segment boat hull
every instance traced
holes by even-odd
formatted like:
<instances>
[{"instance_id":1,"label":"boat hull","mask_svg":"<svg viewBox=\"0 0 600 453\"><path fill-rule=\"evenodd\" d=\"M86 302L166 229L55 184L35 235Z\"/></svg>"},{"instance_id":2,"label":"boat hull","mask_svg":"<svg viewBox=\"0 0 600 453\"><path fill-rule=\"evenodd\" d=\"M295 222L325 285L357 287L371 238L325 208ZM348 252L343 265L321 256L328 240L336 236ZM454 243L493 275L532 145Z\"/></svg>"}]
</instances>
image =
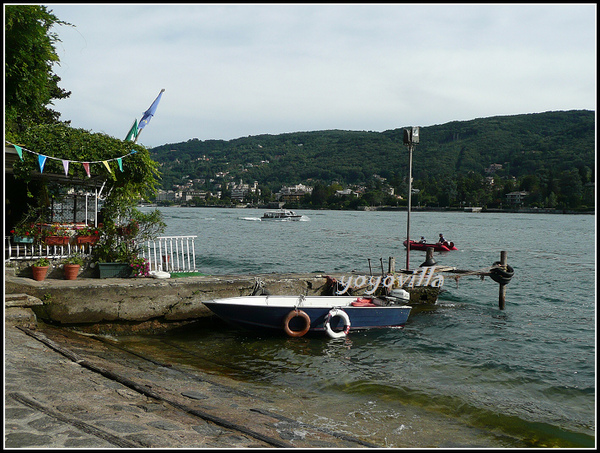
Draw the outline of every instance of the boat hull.
<instances>
[{"instance_id":1,"label":"boat hull","mask_svg":"<svg viewBox=\"0 0 600 453\"><path fill-rule=\"evenodd\" d=\"M297 215L295 216L291 216L271 217L260 217L261 221L299 221L302 217L301 215Z\"/></svg>"},{"instance_id":2,"label":"boat hull","mask_svg":"<svg viewBox=\"0 0 600 453\"><path fill-rule=\"evenodd\" d=\"M286 317L297 308L307 314L310 319L310 325L309 332L325 332L329 312L335 308L339 308L347 314L350 321L350 331L381 328L401 327L405 325L412 307L405 305L366 306L351 306L358 299L354 296L309 296L305 297L287 296L246 296L215 300L204 303L212 312L228 323L238 327L254 330L267 330L284 332ZM330 318L330 327L335 331L344 330L344 320L338 316ZM303 321L298 317L290 320L289 326L292 331L301 330Z\"/></svg>"},{"instance_id":3,"label":"boat hull","mask_svg":"<svg viewBox=\"0 0 600 453\"><path fill-rule=\"evenodd\" d=\"M436 251L444 251L459 250L455 246L453 242L450 242L446 245L438 243L430 244L426 243L422 243L411 241L410 248L412 250L426 251L428 248L432 248ZM404 241L404 246L407 247L407 241Z\"/></svg>"}]
</instances>

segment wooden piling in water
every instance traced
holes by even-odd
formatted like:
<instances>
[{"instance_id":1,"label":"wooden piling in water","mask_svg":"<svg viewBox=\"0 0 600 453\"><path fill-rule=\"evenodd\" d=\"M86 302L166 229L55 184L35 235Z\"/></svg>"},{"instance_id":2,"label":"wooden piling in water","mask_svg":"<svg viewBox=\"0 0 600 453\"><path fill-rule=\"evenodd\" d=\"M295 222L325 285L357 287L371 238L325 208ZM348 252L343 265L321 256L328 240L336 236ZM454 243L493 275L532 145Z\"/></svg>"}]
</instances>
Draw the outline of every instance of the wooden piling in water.
<instances>
[{"instance_id":1,"label":"wooden piling in water","mask_svg":"<svg viewBox=\"0 0 600 453\"><path fill-rule=\"evenodd\" d=\"M393 257L389 257L389 264L388 262L389 269L389 273L391 274L395 273L395 258Z\"/></svg>"},{"instance_id":2,"label":"wooden piling in water","mask_svg":"<svg viewBox=\"0 0 600 453\"><path fill-rule=\"evenodd\" d=\"M499 308L500 310L504 310L505 306L506 290L506 284L499 283ZM501 251L501 253L500 264L505 268L507 264L507 252L505 251Z\"/></svg>"}]
</instances>

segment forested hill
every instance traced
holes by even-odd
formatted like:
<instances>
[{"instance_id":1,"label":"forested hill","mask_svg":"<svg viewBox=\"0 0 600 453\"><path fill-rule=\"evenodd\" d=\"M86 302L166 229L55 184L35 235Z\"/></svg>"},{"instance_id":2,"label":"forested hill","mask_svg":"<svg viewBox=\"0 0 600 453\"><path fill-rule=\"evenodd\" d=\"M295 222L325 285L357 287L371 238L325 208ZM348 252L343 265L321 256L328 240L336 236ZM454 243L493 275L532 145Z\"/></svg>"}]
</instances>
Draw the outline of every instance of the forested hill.
<instances>
[{"instance_id":1,"label":"forested hill","mask_svg":"<svg viewBox=\"0 0 600 453\"><path fill-rule=\"evenodd\" d=\"M256 181L276 192L283 184L316 183L365 184L376 174L390 181L401 181L408 173L408 152L402 141L404 127L419 125L405 125L396 129L378 132L331 130L250 136L227 141L191 139L185 142L163 145L150 150L152 157L161 164L163 188L168 189L186 179L214 178L218 172L226 172L237 181L241 179L248 184ZM413 153L413 176L416 181L447 181L462 175L475 174L484 175L492 164L503 165L496 171L500 176L522 178L532 174L541 179L547 179L565 172L577 172L582 175L581 184L595 181L595 112L583 110L492 117L421 127L420 140Z\"/></svg>"}]
</instances>

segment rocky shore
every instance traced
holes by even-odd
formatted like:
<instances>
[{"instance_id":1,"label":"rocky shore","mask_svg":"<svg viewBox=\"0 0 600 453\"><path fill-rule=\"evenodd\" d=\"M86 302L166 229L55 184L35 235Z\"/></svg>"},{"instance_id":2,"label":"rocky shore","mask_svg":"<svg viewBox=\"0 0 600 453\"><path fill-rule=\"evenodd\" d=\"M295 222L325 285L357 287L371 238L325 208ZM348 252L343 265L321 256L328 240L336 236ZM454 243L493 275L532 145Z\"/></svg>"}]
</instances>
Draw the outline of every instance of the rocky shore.
<instances>
[{"instance_id":1,"label":"rocky shore","mask_svg":"<svg viewBox=\"0 0 600 453\"><path fill-rule=\"evenodd\" d=\"M124 291L148 291L148 287L159 288L165 283L122 278L117 282L77 280L75 285L62 280L39 282L9 275L5 285L5 448L344 448L377 447L366 441L288 418L282 401L271 401L257 396L243 383L221 376L209 375L197 369L182 369L167 363L160 363L119 348L118 344L101 335L79 332L66 327L46 324L36 316L36 312L44 314L50 304L42 300L45 294L51 294L52 303L70 298L63 293L81 295L78 300L92 301L103 289L105 293ZM80 310L65 310L59 312L70 318ZM176 290L169 286L171 293L184 292L174 280ZM291 394L284 404L297 404L300 408L303 401L290 401ZM90 309L91 316L97 316L97 310ZM120 300L113 303L123 305L128 303ZM242 285L254 282L249 278ZM199 283L187 281L187 286ZM25 289L27 293L13 292Z\"/></svg>"},{"instance_id":2,"label":"rocky shore","mask_svg":"<svg viewBox=\"0 0 600 453\"><path fill-rule=\"evenodd\" d=\"M40 325L33 329L12 323L5 323L5 448L328 448L373 447L367 442L289 419L275 401L267 401L254 395L239 383L222 377L206 375L197 370L185 370L147 360L118 349L113 345L63 329Z\"/></svg>"}]
</instances>

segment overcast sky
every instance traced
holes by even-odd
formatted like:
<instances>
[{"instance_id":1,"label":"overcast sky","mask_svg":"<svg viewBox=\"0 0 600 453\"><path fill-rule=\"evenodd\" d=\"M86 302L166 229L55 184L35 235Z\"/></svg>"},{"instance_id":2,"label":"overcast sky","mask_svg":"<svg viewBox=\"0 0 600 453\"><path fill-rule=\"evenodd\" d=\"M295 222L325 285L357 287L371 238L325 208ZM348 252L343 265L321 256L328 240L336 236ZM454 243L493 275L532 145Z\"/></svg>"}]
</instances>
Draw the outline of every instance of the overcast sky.
<instances>
[{"instance_id":1,"label":"overcast sky","mask_svg":"<svg viewBox=\"0 0 600 453\"><path fill-rule=\"evenodd\" d=\"M149 147L193 139L231 139L252 135L333 129L380 131L408 126L425 126L475 118L574 109L596 110L596 4L482 4L478 5L426 4L256 4L138 5L46 4L58 18L75 26L58 26L60 66L53 68L62 80L59 85L72 93L69 99L56 102L54 108L74 126L124 139L135 118L139 120L163 87L165 91L155 115L138 140Z\"/></svg>"}]
</instances>

